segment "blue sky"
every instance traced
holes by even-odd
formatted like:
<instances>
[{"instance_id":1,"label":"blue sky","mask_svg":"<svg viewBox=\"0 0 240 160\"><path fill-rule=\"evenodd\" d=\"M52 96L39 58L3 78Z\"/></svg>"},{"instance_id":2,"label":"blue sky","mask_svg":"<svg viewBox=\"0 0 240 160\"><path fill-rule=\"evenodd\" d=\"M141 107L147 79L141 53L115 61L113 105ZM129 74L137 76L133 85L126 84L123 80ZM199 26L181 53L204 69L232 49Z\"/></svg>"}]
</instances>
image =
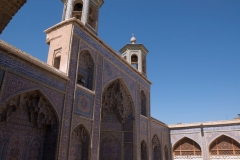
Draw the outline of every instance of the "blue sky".
<instances>
[{"instance_id":1,"label":"blue sky","mask_svg":"<svg viewBox=\"0 0 240 160\"><path fill-rule=\"evenodd\" d=\"M153 83L151 87L151 115L156 118L166 123L170 124L182 122L182 123L199 122L232 119L236 117L239 112L240 104L240 14L240 0L234 0L139 0L106 0L100 11L99 24L99 36L116 51L129 42L132 33L134 33L138 43L143 43L149 51L147 58L147 73L149 80ZM3 40L40 59L46 62L48 50L48 45L45 44L45 34L43 31L61 21L63 6L61 0L31 0L26 3L9 24L0 37Z\"/></svg>"}]
</instances>

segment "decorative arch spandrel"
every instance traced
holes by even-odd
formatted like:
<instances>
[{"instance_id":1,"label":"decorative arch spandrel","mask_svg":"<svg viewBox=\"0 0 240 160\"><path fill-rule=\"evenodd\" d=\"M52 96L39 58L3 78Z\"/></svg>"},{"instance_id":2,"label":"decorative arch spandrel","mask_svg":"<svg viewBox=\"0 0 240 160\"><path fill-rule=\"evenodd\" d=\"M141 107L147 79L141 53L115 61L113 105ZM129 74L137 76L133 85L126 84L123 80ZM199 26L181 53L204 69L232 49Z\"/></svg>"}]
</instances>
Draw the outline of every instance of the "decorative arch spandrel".
<instances>
[{"instance_id":1,"label":"decorative arch spandrel","mask_svg":"<svg viewBox=\"0 0 240 160\"><path fill-rule=\"evenodd\" d=\"M44 159L54 159L57 146L57 139L59 122L59 118L55 110L52 105L46 97L40 91L36 90L23 93L15 96L8 100L2 105L0 107L0 135L7 133L9 136L4 136L6 144L6 159L16 158L19 159L37 159L35 160Z\"/></svg>"},{"instance_id":2,"label":"decorative arch spandrel","mask_svg":"<svg viewBox=\"0 0 240 160\"><path fill-rule=\"evenodd\" d=\"M110 62L108 60L104 59L104 66L103 84L103 88L104 88L110 83L118 79L122 79L127 88L130 92L131 96L134 102L135 100L135 95L136 85L136 81L130 76Z\"/></svg>"},{"instance_id":3,"label":"decorative arch spandrel","mask_svg":"<svg viewBox=\"0 0 240 160\"><path fill-rule=\"evenodd\" d=\"M209 146L209 152L211 156L240 156L240 143L234 139L230 137L225 135L221 135L212 141Z\"/></svg>"},{"instance_id":4,"label":"decorative arch spandrel","mask_svg":"<svg viewBox=\"0 0 240 160\"><path fill-rule=\"evenodd\" d=\"M119 98L123 100L122 102L120 101L119 100L119 105L127 105L126 109L127 108L130 108L125 111L121 111L120 116L122 117L127 114L130 114L130 111L133 116L135 115L135 111L134 102L131 95L129 90L126 84L122 78L118 78L108 83L104 88L102 95L104 95L102 99L103 102L102 107L102 112L104 112L104 106L110 106L108 105L114 102L112 98L117 96L121 96ZM113 90L118 86L119 91L115 90L117 91ZM122 94L120 95L116 95L115 93ZM102 120L104 116L105 115L102 115Z\"/></svg>"},{"instance_id":5,"label":"decorative arch spandrel","mask_svg":"<svg viewBox=\"0 0 240 160\"><path fill-rule=\"evenodd\" d=\"M202 141L200 137L201 137L200 133L194 133L192 134L177 134L171 135L171 139L172 147L180 140L186 137L195 141L199 144L202 149Z\"/></svg>"},{"instance_id":6,"label":"decorative arch spandrel","mask_svg":"<svg viewBox=\"0 0 240 160\"><path fill-rule=\"evenodd\" d=\"M79 124L81 125L76 126L73 130L71 134L71 140L69 149L70 151L70 155L69 155L71 160L79 160L77 159L86 160L90 160L91 158L90 152L91 140L89 132L83 124Z\"/></svg>"},{"instance_id":7,"label":"decorative arch spandrel","mask_svg":"<svg viewBox=\"0 0 240 160\"><path fill-rule=\"evenodd\" d=\"M2 90L1 88L0 102L0 106L5 102L10 99L20 94L21 94L32 91L37 90L47 97L48 97L47 100L49 101L56 111L59 118L61 119L62 114L62 110L64 102L64 94L59 92L55 90L53 90L38 84L31 81L18 76L11 73L7 73L9 74L6 74L6 82L5 80Z\"/></svg>"},{"instance_id":8,"label":"decorative arch spandrel","mask_svg":"<svg viewBox=\"0 0 240 160\"><path fill-rule=\"evenodd\" d=\"M201 156L202 154L202 150L199 144L193 140L189 138L185 137L181 139L174 144L173 149L173 155L176 156Z\"/></svg>"},{"instance_id":9,"label":"decorative arch spandrel","mask_svg":"<svg viewBox=\"0 0 240 160\"><path fill-rule=\"evenodd\" d=\"M229 137L239 142L240 142L240 132L238 131L227 131L225 132L214 132L206 133L205 136L206 134L207 146L208 146L216 139L221 136L224 135Z\"/></svg>"}]
</instances>

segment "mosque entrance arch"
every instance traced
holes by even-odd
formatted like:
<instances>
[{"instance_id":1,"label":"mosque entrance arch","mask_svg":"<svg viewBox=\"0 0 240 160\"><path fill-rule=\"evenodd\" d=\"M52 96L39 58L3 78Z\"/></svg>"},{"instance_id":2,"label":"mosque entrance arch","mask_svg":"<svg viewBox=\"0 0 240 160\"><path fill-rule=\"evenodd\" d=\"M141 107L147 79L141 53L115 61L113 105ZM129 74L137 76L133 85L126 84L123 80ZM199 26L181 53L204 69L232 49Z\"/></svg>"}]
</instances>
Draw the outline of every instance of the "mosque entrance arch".
<instances>
[{"instance_id":1,"label":"mosque entrance arch","mask_svg":"<svg viewBox=\"0 0 240 160\"><path fill-rule=\"evenodd\" d=\"M14 159L18 160L22 159L33 160L53 160L56 158L55 155L57 139L58 121L57 115L53 107L41 92L37 91L31 91L16 96L10 99L3 104L0 108L0 153L2 149L6 150L0 155L0 159Z\"/></svg>"},{"instance_id":2,"label":"mosque entrance arch","mask_svg":"<svg viewBox=\"0 0 240 160\"><path fill-rule=\"evenodd\" d=\"M117 159L121 160L125 159L132 160L133 158L133 130L134 132L133 117L134 113L133 106L133 102L129 92L126 88L122 80L118 79L106 86L103 92L102 97L101 120L101 134L100 151L100 155L99 160L105 160L107 156L108 160L117 160Z\"/></svg>"}]
</instances>

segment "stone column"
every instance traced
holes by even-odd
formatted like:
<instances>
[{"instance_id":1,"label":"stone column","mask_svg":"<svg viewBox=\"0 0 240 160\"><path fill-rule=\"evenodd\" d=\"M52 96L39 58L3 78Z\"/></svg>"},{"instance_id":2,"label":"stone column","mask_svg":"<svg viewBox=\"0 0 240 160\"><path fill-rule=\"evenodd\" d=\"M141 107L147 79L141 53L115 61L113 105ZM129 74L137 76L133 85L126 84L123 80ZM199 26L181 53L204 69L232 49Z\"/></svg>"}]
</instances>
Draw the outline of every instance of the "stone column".
<instances>
[{"instance_id":1,"label":"stone column","mask_svg":"<svg viewBox=\"0 0 240 160\"><path fill-rule=\"evenodd\" d=\"M83 9L82 13L81 22L83 22L85 25L88 21L89 12L90 6L90 0L84 0L83 3Z\"/></svg>"},{"instance_id":2,"label":"stone column","mask_svg":"<svg viewBox=\"0 0 240 160\"><path fill-rule=\"evenodd\" d=\"M66 3L66 8L67 6L65 14L65 20L70 19L72 14L73 8L73 4L74 0L68 0Z\"/></svg>"}]
</instances>

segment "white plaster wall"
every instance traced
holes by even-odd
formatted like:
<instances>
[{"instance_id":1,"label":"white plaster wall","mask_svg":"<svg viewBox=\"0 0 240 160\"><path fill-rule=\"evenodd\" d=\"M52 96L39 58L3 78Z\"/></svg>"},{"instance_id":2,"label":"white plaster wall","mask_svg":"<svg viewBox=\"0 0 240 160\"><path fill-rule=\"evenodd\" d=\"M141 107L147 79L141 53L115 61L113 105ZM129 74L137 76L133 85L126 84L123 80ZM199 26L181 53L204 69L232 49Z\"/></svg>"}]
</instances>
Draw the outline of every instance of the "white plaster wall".
<instances>
[{"instance_id":1,"label":"white plaster wall","mask_svg":"<svg viewBox=\"0 0 240 160\"><path fill-rule=\"evenodd\" d=\"M210 156L210 160L240 160L240 156Z\"/></svg>"},{"instance_id":2,"label":"white plaster wall","mask_svg":"<svg viewBox=\"0 0 240 160\"><path fill-rule=\"evenodd\" d=\"M174 156L174 160L203 160L202 157L203 156Z\"/></svg>"}]
</instances>

